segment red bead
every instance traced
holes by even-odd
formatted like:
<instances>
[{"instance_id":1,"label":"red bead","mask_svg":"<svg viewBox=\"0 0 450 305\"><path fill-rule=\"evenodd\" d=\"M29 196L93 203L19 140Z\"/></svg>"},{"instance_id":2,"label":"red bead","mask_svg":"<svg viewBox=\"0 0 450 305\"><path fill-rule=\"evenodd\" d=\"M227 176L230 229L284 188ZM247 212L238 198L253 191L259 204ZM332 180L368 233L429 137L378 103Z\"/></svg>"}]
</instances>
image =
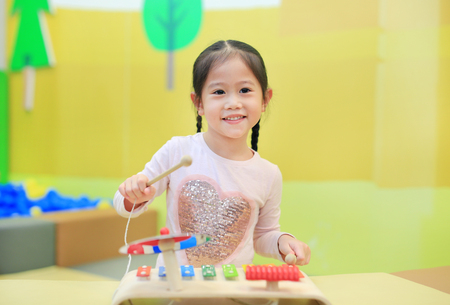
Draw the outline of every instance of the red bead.
<instances>
[{"instance_id":1,"label":"red bead","mask_svg":"<svg viewBox=\"0 0 450 305\"><path fill-rule=\"evenodd\" d=\"M164 227L160 229L160 235L168 235L170 232L168 228Z\"/></svg>"}]
</instances>

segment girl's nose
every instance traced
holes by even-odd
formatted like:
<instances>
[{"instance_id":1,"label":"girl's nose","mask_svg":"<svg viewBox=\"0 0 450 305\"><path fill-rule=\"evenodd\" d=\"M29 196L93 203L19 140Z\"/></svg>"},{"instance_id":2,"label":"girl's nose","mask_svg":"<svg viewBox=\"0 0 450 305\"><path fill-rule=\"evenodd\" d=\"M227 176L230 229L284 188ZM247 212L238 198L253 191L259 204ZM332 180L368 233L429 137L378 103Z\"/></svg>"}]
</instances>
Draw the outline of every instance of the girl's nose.
<instances>
[{"instance_id":1,"label":"girl's nose","mask_svg":"<svg viewBox=\"0 0 450 305\"><path fill-rule=\"evenodd\" d=\"M225 103L225 108L228 109L238 109L242 108L242 104L239 99L238 97L234 96L230 96L227 100L226 105Z\"/></svg>"}]
</instances>

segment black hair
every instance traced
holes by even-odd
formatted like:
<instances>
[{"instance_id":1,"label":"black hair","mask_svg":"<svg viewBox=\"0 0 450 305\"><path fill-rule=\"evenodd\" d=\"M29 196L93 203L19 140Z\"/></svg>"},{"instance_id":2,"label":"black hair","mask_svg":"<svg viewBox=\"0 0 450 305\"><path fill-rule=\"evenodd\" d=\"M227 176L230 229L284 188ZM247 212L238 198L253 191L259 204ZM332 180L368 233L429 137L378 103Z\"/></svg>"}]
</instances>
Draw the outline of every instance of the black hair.
<instances>
[{"instance_id":1,"label":"black hair","mask_svg":"<svg viewBox=\"0 0 450 305\"><path fill-rule=\"evenodd\" d=\"M268 78L264 62L259 52L254 48L246 43L234 40L221 40L213 44L204 50L197 58L194 64L193 71L193 87L196 95L201 101L201 93L209 72L215 65L223 63L232 56L239 55L256 77L262 89L263 98L265 98L266 92L268 88ZM258 121L256 125L252 128L251 145L253 150L257 151L257 147L260 125L260 121ZM202 118L197 112L197 132L201 132L202 124Z\"/></svg>"}]
</instances>

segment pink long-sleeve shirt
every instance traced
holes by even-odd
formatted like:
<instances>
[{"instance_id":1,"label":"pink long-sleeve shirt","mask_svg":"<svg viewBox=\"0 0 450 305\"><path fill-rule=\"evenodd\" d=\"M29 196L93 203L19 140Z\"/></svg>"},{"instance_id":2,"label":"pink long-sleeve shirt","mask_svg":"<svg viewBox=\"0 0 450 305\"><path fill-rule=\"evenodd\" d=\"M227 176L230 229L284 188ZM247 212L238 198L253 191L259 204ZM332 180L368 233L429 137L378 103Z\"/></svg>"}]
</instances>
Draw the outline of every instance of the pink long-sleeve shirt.
<instances>
[{"instance_id":1,"label":"pink long-sleeve shirt","mask_svg":"<svg viewBox=\"0 0 450 305\"><path fill-rule=\"evenodd\" d=\"M278 240L280 236L288 233L280 232L279 220L282 189L282 178L279 167L262 158L256 151L251 159L244 161L235 161L223 158L211 151L205 142L202 132L191 136L172 138L156 153L141 173L151 179L179 163L183 155L190 155L193 161L191 166L181 168L154 184L157 197L166 191L167 212L166 225L172 234L185 233L197 234L201 233L211 236L212 240L204 245L176 252L179 264L191 264L198 268L204 264L220 265L233 263L238 266L252 263L255 251L262 256L271 257L282 261L278 248ZM130 213L125 210L122 195L117 191L114 198L114 206L120 215L128 218ZM131 217L136 217L145 211L152 200L135 211ZM165 265L160 254L157 261L157 266Z\"/></svg>"}]
</instances>

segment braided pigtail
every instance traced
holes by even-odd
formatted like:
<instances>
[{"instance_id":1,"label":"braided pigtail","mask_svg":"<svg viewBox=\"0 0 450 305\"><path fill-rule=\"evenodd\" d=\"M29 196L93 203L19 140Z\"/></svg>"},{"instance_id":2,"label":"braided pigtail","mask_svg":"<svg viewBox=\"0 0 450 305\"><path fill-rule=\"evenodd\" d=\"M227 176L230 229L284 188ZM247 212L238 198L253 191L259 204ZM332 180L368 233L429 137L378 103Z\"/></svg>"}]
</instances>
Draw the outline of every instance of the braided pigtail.
<instances>
[{"instance_id":1,"label":"braided pigtail","mask_svg":"<svg viewBox=\"0 0 450 305\"><path fill-rule=\"evenodd\" d=\"M197 119L196 117L197 123L197 133L200 133L202 128L202 118L198 113L197 115Z\"/></svg>"},{"instance_id":2,"label":"braided pigtail","mask_svg":"<svg viewBox=\"0 0 450 305\"><path fill-rule=\"evenodd\" d=\"M254 151L257 151L257 147L259 134L260 126L260 119L252 129L251 142L251 146Z\"/></svg>"}]
</instances>

